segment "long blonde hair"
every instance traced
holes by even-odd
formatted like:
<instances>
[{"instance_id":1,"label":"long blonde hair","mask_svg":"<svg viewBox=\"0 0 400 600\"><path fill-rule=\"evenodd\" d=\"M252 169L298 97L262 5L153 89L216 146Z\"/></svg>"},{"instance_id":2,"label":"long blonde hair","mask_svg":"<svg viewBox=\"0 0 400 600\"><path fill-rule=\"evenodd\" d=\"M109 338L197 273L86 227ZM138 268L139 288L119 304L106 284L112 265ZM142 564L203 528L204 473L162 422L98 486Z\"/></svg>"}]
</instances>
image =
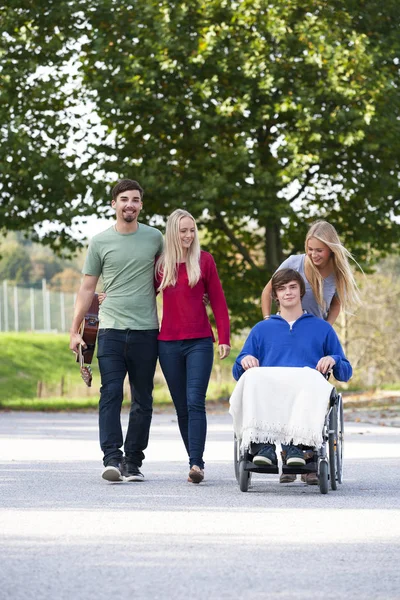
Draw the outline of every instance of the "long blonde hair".
<instances>
[{"instance_id":1,"label":"long blonde hair","mask_svg":"<svg viewBox=\"0 0 400 600\"><path fill-rule=\"evenodd\" d=\"M335 281L336 292L341 305L342 310L347 312L361 304L358 288L348 260L351 259L357 264L351 254L341 243L338 235L335 229L330 223L320 220L312 224L307 234L305 242L305 273L306 277L309 282L316 300L318 304L324 312L330 309L325 304L323 293L323 278L318 270L308 256L308 243L311 238L315 238L324 243L331 251L331 256Z\"/></svg>"},{"instance_id":2,"label":"long blonde hair","mask_svg":"<svg viewBox=\"0 0 400 600\"><path fill-rule=\"evenodd\" d=\"M182 218L187 217L193 220L195 231L194 239L188 250L186 261L186 268L188 276L189 286L194 287L198 282L201 276L200 263L200 246L197 227L195 220L191 214L187 211L182 209L177 209L171 213L167 221L165 235L164 249L157 262L156 267L156 273L162 278L158 291L161 291L167 287L176 285L178 272L178 265L183 259L183 253L180 238L180 222Z\"/></svg>"}]
</instances>

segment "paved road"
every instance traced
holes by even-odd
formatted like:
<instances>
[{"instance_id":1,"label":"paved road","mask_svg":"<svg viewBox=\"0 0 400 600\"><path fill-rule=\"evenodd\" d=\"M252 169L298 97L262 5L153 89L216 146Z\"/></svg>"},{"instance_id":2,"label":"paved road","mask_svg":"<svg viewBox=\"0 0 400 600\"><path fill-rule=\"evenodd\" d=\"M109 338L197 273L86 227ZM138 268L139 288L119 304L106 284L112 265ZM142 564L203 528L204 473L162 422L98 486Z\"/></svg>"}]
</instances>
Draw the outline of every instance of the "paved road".
<instances>
[{"instance_id":1,"label":"paved road","mask_svg":"<svg viewBox=\"0 0 400 600\"><path fill-rule=\"evenodd\" d=\"M186 483L186 460L173 414L155 415L145 467L146 482L109 484L100 479L101 466L97 441L97 417L93 414L23 414L1 413L0 420L0 596L1 600L166 599L261 599L298 600L354 598L391 600L400 598L399 564L400 560L400 429L347 423L345 453L345 482L338 491L322 496L317 488L299 483L280 487L276 476L255 475L249 493L240 493L233 474L231 424L229 415L210 415L207 451L206 480L200 487Z\"/></svg>"}]
</instances>

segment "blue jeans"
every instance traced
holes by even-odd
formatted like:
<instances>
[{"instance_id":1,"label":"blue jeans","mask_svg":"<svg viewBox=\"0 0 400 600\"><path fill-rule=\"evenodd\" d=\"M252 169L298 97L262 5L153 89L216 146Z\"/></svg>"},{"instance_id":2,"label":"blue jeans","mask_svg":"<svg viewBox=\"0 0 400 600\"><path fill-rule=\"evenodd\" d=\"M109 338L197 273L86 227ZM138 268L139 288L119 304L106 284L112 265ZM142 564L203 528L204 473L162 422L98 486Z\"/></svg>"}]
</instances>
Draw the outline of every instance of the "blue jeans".
<instances>
[{"instance_id":1,"label":"blue jeans","mask_svg":"<svg viewBox=\"0 0 400 600\"><path fill-rule=\"evenodd\" d=\"M207 428L205 402L207 389L211 373L213 361L213 342L211 337L174 341L159 341L159 361L175 406L180 432L188 454L190 467L196 465L203 469L204 465L203 457Z\"/></svg>"},{"instance_id":2,"label":"blue jeans","mask_svg":"<svg viewBox=\"0 0 400 600\"><path fill-rule=\"evenodd\" d=\"M122 452L123 438L120 415L123 398L123 386L126 375L128 373L131 392L131 405L128 428L125 440L124 449L126 457L140 467L144 458L143 450L147 447L152 414L152 396L154 375L157 358L157 342L158 330L134 330L100 329L98 336L98 350L97 354L101 378L101 383L99 409L99 421L100 443L104 456L104 466L112 458L122 459Z\"/></svg>"}]
</instances>

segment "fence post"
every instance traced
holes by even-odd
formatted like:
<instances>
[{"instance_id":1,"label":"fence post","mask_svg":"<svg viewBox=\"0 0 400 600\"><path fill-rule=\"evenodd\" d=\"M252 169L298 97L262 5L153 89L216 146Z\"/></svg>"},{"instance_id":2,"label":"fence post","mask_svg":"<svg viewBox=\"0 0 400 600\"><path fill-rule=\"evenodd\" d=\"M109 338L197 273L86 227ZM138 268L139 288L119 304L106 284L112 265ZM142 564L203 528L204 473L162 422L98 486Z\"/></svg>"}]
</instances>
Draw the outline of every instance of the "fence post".
<instances>
[{"instance_id":1,"label":"fence post","mask_svg":"<svg viewBox=\"0 0 400 600\"><path fill-rule=\"evenodd\" d=\"M51 324L50 301L50 291L47 290L46 279L42 279L42 286L43 308L43 317L44 325L43 327L44 331L51 331Z\"/></svg>"},{"instance_id":2,"label":"fence post","mask_svg":"<svg viewBox=\"0 0 400 600\"><path fill-rule=\"evenodd\" d=\"M43 318L43 331L46 331L47 318L46 301L46 279L42 279L42 298Z\"/></svg>"},{"instance_id":3,"label":"fence post","mask_svg":"<svg viewBox=\"0 0 400 600\"><path fill-rule=\"evenodd\" d=\"M65 332L66 328L65 311L64 293L61 290L60 295L60 305L61 325L61 331L64 332Z\"/></svg>"},{"instance_id":4,"label":"fence post","mask_svg":"<svg viewBox=\"0 0 400 600\"><path fill-rule=\"evenodd\" d=\"M70 316L71 302L76 303L76 294L61 292L54 292L48 289L46 279L42 279L42 290L32 287L26 288L14 285L7 280L0 280L0 332L18 331L40 331L49 332L53 330L60 332L68 331L68 320ZM56 299L59 293L59 300Z\"/></svg>"},{"instance_id":5,"label":"fence post","mask_svg":"<svg viewBox=\"0 0 400 600\"><path fill-rule=\"evenodd\" d=\"M3 282L3 293L4 313L4 331L8 331L9 329L8 316L8 297L7 284L7 280L6 280L4 281Z\"/></svg>"},{"instance_id":6,"label":"fence post","mask_svg":"<svg viewBox=\"0 0 400 600\"><path fill-rule=\"evenodd\" d=\"M46 327L49 332L51 331L51 317L50 294L51 294L50 290L46 290L46 308L47 322Z\"/></svg>"},{"instance_id":7,"label":"fence post","mask_svg":"<svg viewBox=\"0 0 400 600\"><path fill-rule=\"evenodd\" d=\"M35 316L34 297L34 289L30 287L30 314L31 332L35 331Z\"/></svg>"},{"instance_id":8,"label":"fence post","mask_svg":"<svg viewBox=\"0 0 400 600\"><path fill-rule=\"evenodd\" d=\"M18 290L17 286L14 286L13 294L14 306L14 329L17 333L19 330L19 323L18 302Z\"/></svg>"}]
</instances>

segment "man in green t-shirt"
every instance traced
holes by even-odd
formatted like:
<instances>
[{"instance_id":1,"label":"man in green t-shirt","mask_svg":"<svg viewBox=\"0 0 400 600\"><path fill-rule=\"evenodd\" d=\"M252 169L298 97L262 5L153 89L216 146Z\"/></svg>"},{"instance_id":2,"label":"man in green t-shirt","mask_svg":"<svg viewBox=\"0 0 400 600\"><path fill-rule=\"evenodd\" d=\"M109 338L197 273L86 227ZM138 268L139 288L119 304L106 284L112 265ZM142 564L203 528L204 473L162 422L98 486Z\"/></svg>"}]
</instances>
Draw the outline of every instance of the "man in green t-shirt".
<instances>
[{"instance_id":1,"label":"man in green t-shirt","mask_svg":"<svg viewBox=\"0 0 400 600\"><path fill-rule=\"evenodd\" d=\"M92 238L82 272L84 276L77 297L70 335L70 349L76 352L83 341L79 333L79 327L92 302L98 280L101 275L106 296L99 310L98 357L101 380L99 411L100 444L104 455L102 477L108 481L142 481L144 477L140 470L144 456L143 452L147 446L152 415L152 400L153 382L157 356L158 319L156 307L154 283L154 268L155 260L162 250L163 240L161 232L137 221L143 205L143 190L138 182L124 178L112 189L112 205L116 213L116 224ZM128 428L124 443L120 415L123 398L123 383L128 372L132 398ZM120 448L124 445L125 457Z\"/></svg>"}]
</instances>

